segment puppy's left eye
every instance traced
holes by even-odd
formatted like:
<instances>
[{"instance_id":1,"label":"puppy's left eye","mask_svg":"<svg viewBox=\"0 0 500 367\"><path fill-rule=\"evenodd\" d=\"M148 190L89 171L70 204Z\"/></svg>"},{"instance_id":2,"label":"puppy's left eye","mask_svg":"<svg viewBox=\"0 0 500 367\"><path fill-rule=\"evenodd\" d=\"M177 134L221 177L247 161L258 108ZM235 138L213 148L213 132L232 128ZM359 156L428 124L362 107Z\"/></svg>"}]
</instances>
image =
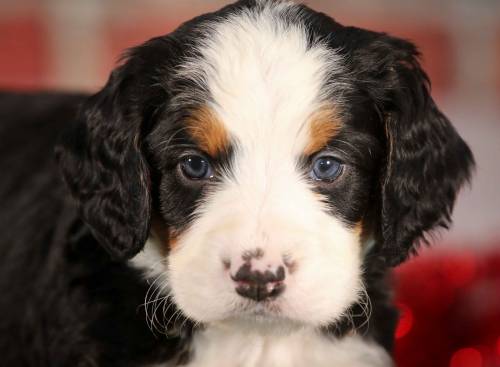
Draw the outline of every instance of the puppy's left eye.
<instances>
[{"instance_id":1,"label":"puppy's left eye","mask_svg":"<svg viewBox=\"0 0 500 367\"><path fill-rule=\"evenodd\" d=\"M315 180L322 181L332 181L338 178L342 172L343 168L343 164L335 158L331 156L319 156L314 159L312 165L311 177Z\"/></svg>"},{"instance_id":2,"label":"puppy's left eye","mask_svg":"<svg viewBox=\"0 0 500 367\"><path fill-rule=\"evenodd\" d=\"M198 155L190 155L185 157L184 157L180 163L180 167L183 175L189 179L194 180L198 180L207 179L213 177L213 172L210 164L208 160L202 156Z\"/></svg>"}]
</instances>

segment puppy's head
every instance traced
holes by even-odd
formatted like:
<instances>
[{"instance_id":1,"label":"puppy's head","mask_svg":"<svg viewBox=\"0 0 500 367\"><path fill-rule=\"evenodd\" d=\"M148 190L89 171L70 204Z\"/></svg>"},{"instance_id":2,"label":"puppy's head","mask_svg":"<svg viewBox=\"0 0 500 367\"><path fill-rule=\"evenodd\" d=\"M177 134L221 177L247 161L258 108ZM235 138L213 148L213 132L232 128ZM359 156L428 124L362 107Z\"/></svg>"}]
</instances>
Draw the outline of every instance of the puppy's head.
<instances>
[{"instance_id":1,"label":"puppy's head","mask_svg":"<svg viewBox=\"0 0 500 367\"><path fill-rule=\"evenodd\" d=\"M382 34L339 25L331 19L302 6L272 1L243 1L183 25L175 33L152 40L131 51L125 63L114 71L106 87L83 105L78 121L67 133L59 155L65 179L81 207L83 217L101 244L117 259L128 259L140 252L151 233L152 216L160 244L140 261L157 265L154 272L165 280L163 287L186 316L203 324L259 316L315 326L327 325L341 317L363 292L362 275L366 253L383 257L389 266L402 262L429 230L448 225L458 189L469 177L473 159L468 148L430 97L427 77L418 64L416 49L411 43Z\"/></svg>"}]
</instances>

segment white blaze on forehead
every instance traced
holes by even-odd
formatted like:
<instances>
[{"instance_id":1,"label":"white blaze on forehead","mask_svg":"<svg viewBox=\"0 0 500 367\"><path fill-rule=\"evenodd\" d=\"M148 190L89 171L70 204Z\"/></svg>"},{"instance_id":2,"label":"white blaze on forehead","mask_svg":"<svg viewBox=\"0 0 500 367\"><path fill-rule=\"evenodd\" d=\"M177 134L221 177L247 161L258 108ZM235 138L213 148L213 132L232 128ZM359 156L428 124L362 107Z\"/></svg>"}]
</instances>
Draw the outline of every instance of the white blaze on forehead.
<instances>
[{"instance_id":1,"label":"white blaze on forehead","mask_svg":"<svg viewBox=\"0 0 500 367\"><path fill-rule=\"evenodd\" d=\"M188 62L180 73L186 76L202 82L208 89L208 93L214 104L212 108L216 111L226 128L235 139L246 155L267 151L275 155L294 157L301 153L307 143L309 131L306 123L313 113L320 108L325 98L325 85L330 70L338 69L338 56L319 42L311 46L308 41L308 34L305 26L300 23L300 9L287 1L280 4L269 5L258 11L248 11L233 15L227 19L206 26L207 37L198 48L201 56ZM293 24L287 24L286 17L294 18Z\"/></svg>"}]
</instances>

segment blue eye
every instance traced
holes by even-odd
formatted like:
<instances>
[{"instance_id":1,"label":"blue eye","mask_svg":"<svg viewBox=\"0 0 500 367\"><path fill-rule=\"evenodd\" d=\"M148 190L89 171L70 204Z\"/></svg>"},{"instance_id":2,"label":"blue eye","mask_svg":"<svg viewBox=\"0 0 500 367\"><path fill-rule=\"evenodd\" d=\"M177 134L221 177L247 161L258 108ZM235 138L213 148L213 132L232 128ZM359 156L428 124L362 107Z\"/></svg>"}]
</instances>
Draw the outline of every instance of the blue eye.
<instances>
[{"instance_id":1,"label":"blue eye","mask_svg":"<svg viewBox=\"0 0 500 367\"><path fill-rule=\"evenodd\" d=\"M339 177L342 172L343 167L342 163L335 158L331 156L320 156L315 158L313 162L312 167L311 177L316 180L323 181L332 181Z\"/></svg>"},{"instance_id":2,"label":"blue eye","mask_svg":"<svg viewBox=\"0 0 500 367\"><path fill-rule=\"evenodd\" d=\"M213 176L212 169L208 160L201 156L197 155L190 155L185 157L184 157L180 163L180 167L185 177L192 180L200 180L209 178Z\"/></svg>"}]
</instances>

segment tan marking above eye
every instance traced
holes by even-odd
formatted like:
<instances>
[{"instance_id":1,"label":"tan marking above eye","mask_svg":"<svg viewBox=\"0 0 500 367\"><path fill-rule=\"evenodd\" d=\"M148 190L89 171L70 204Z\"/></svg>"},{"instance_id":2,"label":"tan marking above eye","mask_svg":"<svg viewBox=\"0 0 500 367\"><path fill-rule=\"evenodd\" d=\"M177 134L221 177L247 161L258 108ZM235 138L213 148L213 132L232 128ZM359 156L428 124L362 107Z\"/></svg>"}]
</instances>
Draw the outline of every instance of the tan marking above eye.
<instances>
[{"instance_id":1,"label":"tan marking above eye","mask_svg":"<svg viewBox=\"0 0 500 367\"><path fill-rule=\"evenodd\" d=\"M330 106L327 106L319 109L311 115L308 123L309 127L309 140L304 151L305 155L312 155L323 149L328 143L338 132L341 126L338 114L334 108Z\"/></svg>"},{"instance_id":2,"label":"tan marking above eye","mask_svg":"<svg viewBox=\"0 0 500 367\"><path fill-rule=\"evenodd\" d=\"M223 124L213 110L207 106L202 106L191 113L190 117L187 118L186 123L188 132L202 150L213 157L227 150L229 143L229 135Z\"/></svg>"}]
</instances>

